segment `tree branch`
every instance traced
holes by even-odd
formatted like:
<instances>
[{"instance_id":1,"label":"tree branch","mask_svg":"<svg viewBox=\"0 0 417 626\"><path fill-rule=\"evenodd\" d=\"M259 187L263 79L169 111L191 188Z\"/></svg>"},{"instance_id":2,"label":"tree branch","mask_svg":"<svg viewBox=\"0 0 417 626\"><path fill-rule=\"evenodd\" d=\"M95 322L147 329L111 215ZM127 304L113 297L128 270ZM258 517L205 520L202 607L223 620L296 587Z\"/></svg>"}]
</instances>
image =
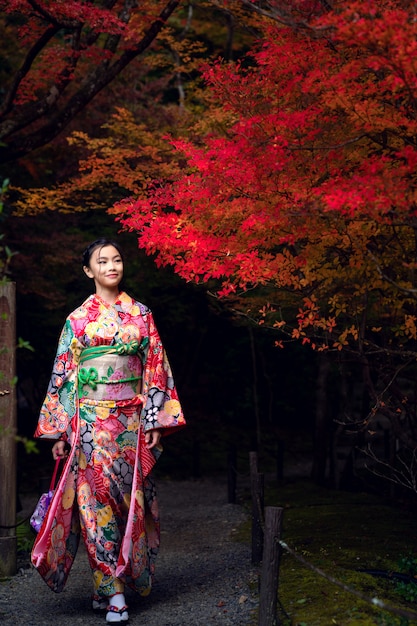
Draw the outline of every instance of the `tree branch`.
<instances>
[{"instance_id":1,"label":"tree branch","mask_svg":"<svg viewBox=\"0 0 417 626\"><path fill-rule=\"evenodd\" d=\"M308 22L304 20L298 20L293 17L289 11L280 10L276 7L273 7L267 2L268 10L262 8L250 0L241 0L244 6L252 11L281 24L292 28L303 29L313 32L319 32L325 30L329 30L329 28L319 29L312 28ZM329 6L327 2L321 2L325 10L329 10Z\"/></svg>"},{"instance_id":2,"label":"tree branch","mask_svg":"<svg viewBox=\"0 0 417 626\"><path fill-rule=\"evenodd\" d=\"M58 31L59 27L55 26L49 26L31 48L25 58L23 63L18 71L17 71L12 84L6 96L2 107L0 110L0 119L10 112L13 107L13 102L20 84L29 71L36 57ZM0 137L4 136L2 129L3 125L0 125ZM12 121L8 120L6 123L10 129ZM13 132L13 130L7 132Z\"/></svg>"},{"instance_id":3,"label":"tree branch","mask_svg":"<svg viewBox=\"0 0 417 626\"><path fill-rule=\"evenodd\" d=\"M169 0L160 13L137 44L123 52L114 63L110 64L109 60L104 61L85 79L76 93L55 114L49 115L56 105L57 99L61 93L56 85L52 87L48 96L34 106L29 113L25 110L25 115L19 116L19 120L9 121L11 130L7 132L8 137L17 129L28 127L33 121L42 119L48 113L47 122L35 130L15 139L0 147L0 163L6 163L22 157L31 151L43 146L59 135L78 113L133 60L147 49L159 34L169 17L179 5L181 0ZM128 0L126 5L130 11L133 7L135 2ZM6 133L6 122L4 122L3 137ZM128 14L121 16L128 20ZM107 45L111 47L110 38Z\"/></svg>"}]
</instances>

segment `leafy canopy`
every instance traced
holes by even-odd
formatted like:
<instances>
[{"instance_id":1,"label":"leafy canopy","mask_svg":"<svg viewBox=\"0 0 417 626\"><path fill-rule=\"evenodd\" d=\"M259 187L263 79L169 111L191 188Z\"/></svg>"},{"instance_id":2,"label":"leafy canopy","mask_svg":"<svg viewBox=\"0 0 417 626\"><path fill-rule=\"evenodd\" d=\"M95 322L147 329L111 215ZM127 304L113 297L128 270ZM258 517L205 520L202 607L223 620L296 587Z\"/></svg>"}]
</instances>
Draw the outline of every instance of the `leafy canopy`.
<instances>
[{"instance_id":1,"label":"leafy canopy","mask_svg":"<svg viewBox=\"0 0 417 626\"><path fill-rule=\"evenodd\" d=\"M186 166L178 168L171 180L154 180L145 197L127 199L112 209L126 227L139 233L139 243L162 264L171 264L183 278L199 282L216 280L220 296L238 295L260 287L275 297L275 325L295 337L314 344L318 349L341 349L350 342L366 341L393 351L416 339L414 274L416 269L416 71L417 55L415 9L413 2L334 2L332 10L325 10L317 3L294 3L294 9L305 10L302 28L296 15L288 26L275 19L265 23L262 39L244 62L207 65L204 74L212 101L208 118L199 127L206 130L191 139L172 139L172 146L182 155ZM300 308L294 320L286 319L286 303ZM271 310L266 301L262 316ZM286 322L296 322L290 331Z\"/></svg>"}]
</instances>

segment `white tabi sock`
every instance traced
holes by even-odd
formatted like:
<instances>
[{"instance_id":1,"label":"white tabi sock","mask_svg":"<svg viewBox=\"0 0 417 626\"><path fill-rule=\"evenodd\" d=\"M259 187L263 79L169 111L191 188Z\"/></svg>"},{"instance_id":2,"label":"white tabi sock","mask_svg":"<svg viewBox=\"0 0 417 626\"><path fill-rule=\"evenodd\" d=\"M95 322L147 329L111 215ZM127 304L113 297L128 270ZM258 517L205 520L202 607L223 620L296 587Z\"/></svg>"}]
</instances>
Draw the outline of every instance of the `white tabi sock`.
<instances>
[{"instance_id":1,"label":"white tabi sock","mask_svg":"<svg viewBox=\"0 0 417 626\"><path fill-rule=\"evenodd\" d=\"M110 598L110 604L115 607L119 609L126 605L125 597L123 593L118 593L116 594Z\"/></svg>"}]
</instances>

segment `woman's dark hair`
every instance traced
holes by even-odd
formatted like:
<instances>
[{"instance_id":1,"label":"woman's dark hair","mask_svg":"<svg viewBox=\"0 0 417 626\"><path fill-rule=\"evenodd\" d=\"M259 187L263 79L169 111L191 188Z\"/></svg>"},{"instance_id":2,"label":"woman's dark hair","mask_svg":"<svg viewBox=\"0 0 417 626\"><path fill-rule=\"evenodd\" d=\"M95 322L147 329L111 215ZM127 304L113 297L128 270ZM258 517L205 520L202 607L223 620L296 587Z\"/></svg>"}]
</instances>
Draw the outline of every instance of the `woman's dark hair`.
<instances>
[{"instance_id":1,"label":"woman's dark hair","mask_svg":"<svg viewBox=\"0 0 417 626\"><path fill-rule=\"evenodd\" d=\"M83 267L90 267L90 263L91 257L94 251L98 248L103 248L109 246L113 246L117 250L121 257L123 262L123 254L119 244L111 240L104 238L100 238L91 243L85 250L83 253L82 259Z\"/></svg>"}]
</instances>

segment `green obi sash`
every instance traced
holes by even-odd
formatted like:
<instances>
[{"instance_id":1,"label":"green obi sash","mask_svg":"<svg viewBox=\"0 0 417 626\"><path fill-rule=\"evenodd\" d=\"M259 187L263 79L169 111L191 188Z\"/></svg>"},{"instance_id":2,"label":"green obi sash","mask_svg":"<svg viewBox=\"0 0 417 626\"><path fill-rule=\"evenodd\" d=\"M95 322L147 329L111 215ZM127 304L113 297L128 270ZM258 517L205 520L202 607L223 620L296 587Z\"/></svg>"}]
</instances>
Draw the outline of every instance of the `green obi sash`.
<instances>
[{"instance_id":1,"label":"green obi sash","mask_svg":"<svg viewBox=\"0 0 417 626\"><path fill-rule=\"evenodd\" d=\"M86 348L81 352L78 373L78 380L79 396L95 401L124 400L131 399L140 392L143 365L142 360L145 354L149 340L146 336L141 342L134 340L128 343L119 343L107 346L103 345Z\"/></svg>"}]
</instances>

